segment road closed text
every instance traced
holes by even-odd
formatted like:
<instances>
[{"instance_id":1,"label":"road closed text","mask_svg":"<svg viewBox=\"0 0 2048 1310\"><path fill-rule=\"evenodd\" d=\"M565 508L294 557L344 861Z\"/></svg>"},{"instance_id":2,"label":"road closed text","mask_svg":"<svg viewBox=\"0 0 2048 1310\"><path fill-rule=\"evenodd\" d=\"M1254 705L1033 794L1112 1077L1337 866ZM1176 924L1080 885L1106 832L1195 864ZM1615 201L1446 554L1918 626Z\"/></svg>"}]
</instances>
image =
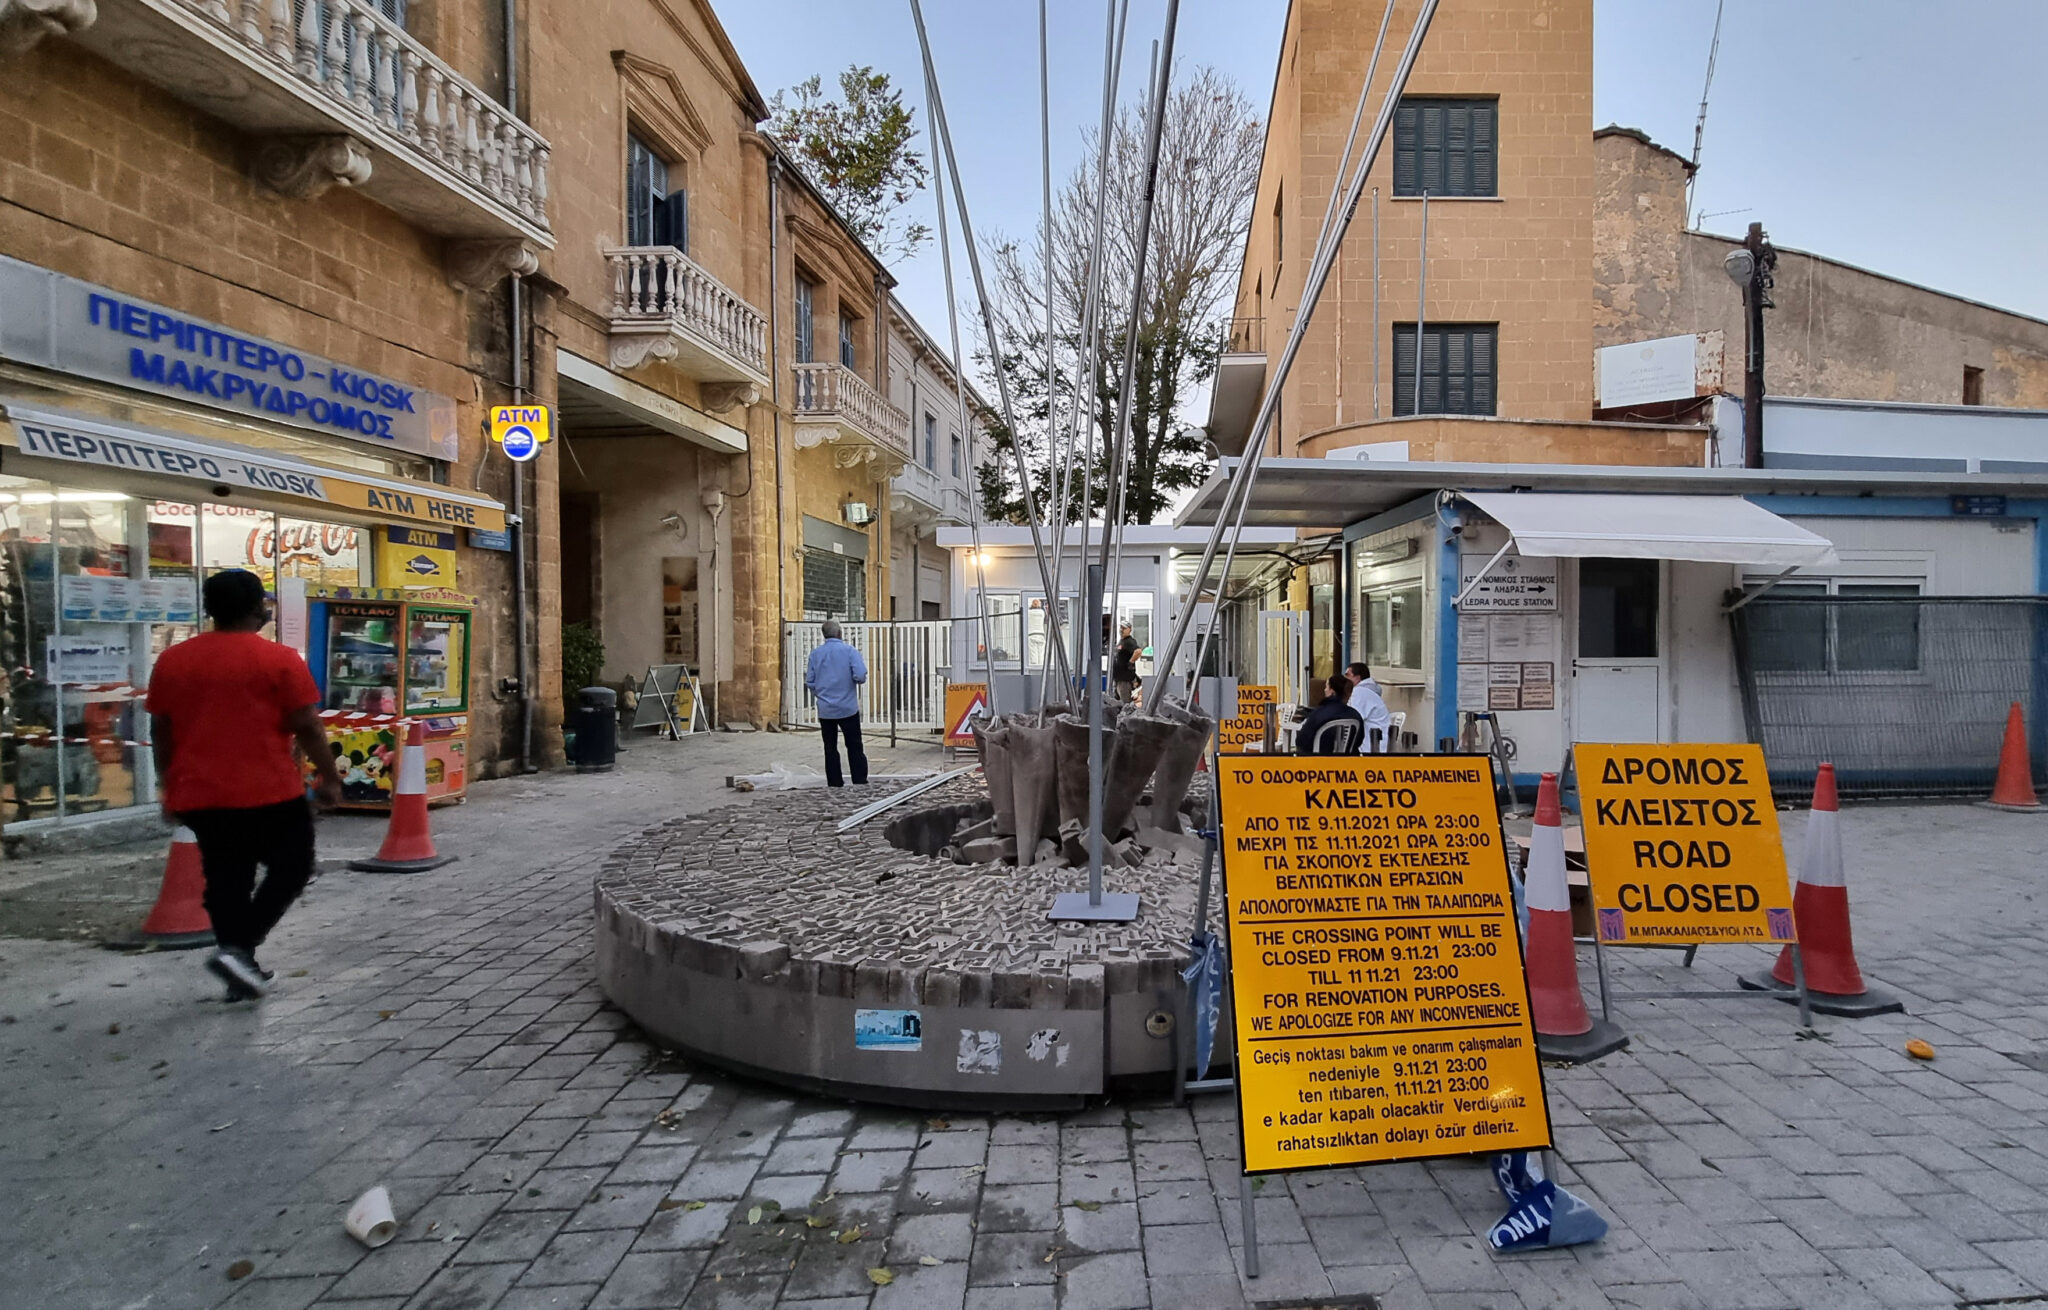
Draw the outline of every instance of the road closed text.
<instances>
[{"instance_id":1,"label":"road closed text","mask_svg":"<svg viewBox=\"0 0 2048 1310\"><path fill-rule=\"evenodd\" d=\"M1781 942L1794 940L1791 900L1777 821L1761 751L1757 746L1728 744L1586 745L1575 748L1591 887L1600 939L1621 944L1670 944L1676 942Z\"/></svg>"}]
</instances>

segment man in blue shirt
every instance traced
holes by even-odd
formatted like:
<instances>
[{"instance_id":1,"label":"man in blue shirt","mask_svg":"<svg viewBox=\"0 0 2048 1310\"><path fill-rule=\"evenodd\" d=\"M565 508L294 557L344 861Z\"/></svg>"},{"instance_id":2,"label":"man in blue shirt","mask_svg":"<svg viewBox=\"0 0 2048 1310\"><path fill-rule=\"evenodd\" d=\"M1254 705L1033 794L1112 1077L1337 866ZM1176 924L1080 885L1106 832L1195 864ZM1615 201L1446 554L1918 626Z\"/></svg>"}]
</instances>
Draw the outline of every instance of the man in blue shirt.
<instances>
[{"instance_id":1,"label":"man in blue shirt","mask_svg":"<svg viewBox=\"0 0 2048 1310\"><path fill-rule=\"evenodd\" d=\"M823 641L810 655L804 684L815 696L824 743L827 783L833 788L844 786L837 739L843 732L854 785L866 785L868 766L861 739L858 688L869 676L862 654L843 641L840 624L828 620L822 626Z\"/></svg>"}]
</instances>

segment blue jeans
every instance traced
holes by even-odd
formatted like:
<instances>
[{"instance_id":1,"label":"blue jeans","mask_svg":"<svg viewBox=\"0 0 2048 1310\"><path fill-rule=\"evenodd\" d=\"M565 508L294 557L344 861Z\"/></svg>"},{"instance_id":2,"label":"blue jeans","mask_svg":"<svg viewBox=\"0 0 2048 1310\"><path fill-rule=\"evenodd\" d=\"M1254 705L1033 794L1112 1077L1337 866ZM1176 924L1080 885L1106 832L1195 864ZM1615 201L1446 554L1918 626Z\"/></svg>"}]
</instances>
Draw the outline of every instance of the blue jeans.
<instances>
[{"instance_id":1,"label":"blue jeans","mask_svg":"<svg viewBox=\"0 0 2048 1310\"><path fill-rule=\"evenodd\" d=\"M844 733L847 757L854 785L863 785L867 782L868 764L862 743L859 714L842 718L820 717L824 747L827 782L830 787L844 786L837 738Z\"/></svg>"}]
</instances>

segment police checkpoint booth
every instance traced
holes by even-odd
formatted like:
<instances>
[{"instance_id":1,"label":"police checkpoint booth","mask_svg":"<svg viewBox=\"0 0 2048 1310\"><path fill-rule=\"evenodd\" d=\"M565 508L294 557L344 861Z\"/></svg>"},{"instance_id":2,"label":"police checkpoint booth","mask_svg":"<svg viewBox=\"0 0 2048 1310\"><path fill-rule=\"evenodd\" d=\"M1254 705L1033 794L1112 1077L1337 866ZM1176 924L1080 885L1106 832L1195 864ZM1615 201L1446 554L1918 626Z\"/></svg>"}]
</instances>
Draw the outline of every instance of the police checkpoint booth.
<instances>
[{"instance_id":1,"label":"police checkpoint booth","mask_svg":"<svg viewBox=\"0 0 2048 1310\"><path fill-rule=\"evenodd\" d=\"M1773 468L1483 464L1302 458L1264 460L1245 519L1250 528L1341 535L1337 628L1342 661L1364 660L1422 743L1467 739L1478 714L1505 740L1518 795L1532 799L1541 772L1562 770L1573 742L1755 742L1763 747L1779 800L1803 800L1820 761L1835 763L1844 795L1969 794L1991 786L2009 706L2022 706L2036 776L2044 771L2043 683L2048 681L2047 464L2000 472L1992 461L1957 461L1957 469L1822 467ZM1183 529L1213 525L1238 461L1227 459L1179 513Z\"/></svg>"}]
</instances>

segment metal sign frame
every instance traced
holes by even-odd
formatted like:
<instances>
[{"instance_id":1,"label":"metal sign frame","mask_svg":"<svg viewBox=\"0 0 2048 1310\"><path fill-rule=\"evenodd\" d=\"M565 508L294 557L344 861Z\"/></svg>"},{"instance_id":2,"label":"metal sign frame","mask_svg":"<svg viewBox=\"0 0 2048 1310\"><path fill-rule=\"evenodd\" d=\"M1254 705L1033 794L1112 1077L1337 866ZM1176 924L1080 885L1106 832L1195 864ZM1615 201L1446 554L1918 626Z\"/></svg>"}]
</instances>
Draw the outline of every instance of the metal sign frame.
<instances>
[{"instance_id":1,"label":"metal sign frame","mask_svg":"<svg viewBox=\"0 0 2048 1310\"><path fill-rule=\"evenodd\" d=\"M701 731L710 732L710 726L704 706L699 681L686 664L650 665L642 681L631 729L650 727L666 730L671 741L699 731L698 722L704 722ZM691 697L690 713L685 717L678 709L677 702L684 687L689 690ZM648 707L651 703L659 713L657 717L650 717Z\"/></svg>"}]
</instances>

